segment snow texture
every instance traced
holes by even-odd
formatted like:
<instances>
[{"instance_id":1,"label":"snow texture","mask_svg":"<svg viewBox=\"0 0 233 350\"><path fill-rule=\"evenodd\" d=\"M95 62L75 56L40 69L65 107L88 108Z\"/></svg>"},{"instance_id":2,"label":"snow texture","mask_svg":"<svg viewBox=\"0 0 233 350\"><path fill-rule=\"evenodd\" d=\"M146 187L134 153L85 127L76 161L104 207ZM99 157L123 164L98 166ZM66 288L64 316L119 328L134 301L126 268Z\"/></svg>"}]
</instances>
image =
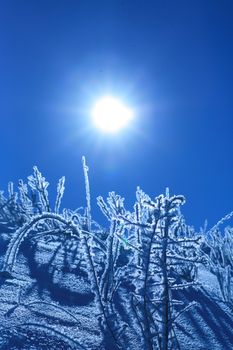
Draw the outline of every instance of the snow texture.
<instances>
[{"instance_id":1,"label":"snow texture","mask_svg":"<svg viewBox=\"0 0 233 350\"><path fill-rule=\"evenodd\" d=\"M8 186L8 195L0 194L0 260L1 264L0 279L0 349L66 349L111 350L120 349L139 350L208 349L225 350L233 348L233 297L232 293L233 259L233 228L229 226L219 229L232 218L231 213L222 219L209 231L206 227L197 232L186 223L180 209L185 202L184 196L171 196L167 188L165 194L152 199L137 187L135 204L132 211L125 208L123 198L111 191L106 201L103 197L97 197L97 204L110 223L107 228L103 228L94 221L91 214L91 202L88 169L84 156L82 160L86 193L86 208L82 211L65 209L61 206L65 188L65 177L58 181L55 205L51 206L48 190L49 185L36 166L26 184L20 179L16 192L12 182Z\"/></svg>"}]
</instances>

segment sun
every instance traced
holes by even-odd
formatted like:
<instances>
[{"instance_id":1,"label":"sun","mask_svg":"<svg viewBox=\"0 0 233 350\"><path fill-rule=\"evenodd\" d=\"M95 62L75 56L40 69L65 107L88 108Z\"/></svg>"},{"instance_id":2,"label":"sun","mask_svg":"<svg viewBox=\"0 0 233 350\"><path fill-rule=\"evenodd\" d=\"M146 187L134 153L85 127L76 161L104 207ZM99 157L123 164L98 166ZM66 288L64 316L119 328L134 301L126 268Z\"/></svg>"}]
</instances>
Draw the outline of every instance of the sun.
<instances>
[{"instance_id":1,"label":"sun","mask_svg":"<svg viewBox=\"0 0 233 350\"><path fill-rule=\"evenodd\" d=\"M125 105L118 99L114 97L110 96L105 96L100 99L95 105L92 111L92 115L95 126L105 132L113 133L118 131L127 126L127 125L131 120L133 116L133 112L130 108Z\"/></svg>"}]
</instances>

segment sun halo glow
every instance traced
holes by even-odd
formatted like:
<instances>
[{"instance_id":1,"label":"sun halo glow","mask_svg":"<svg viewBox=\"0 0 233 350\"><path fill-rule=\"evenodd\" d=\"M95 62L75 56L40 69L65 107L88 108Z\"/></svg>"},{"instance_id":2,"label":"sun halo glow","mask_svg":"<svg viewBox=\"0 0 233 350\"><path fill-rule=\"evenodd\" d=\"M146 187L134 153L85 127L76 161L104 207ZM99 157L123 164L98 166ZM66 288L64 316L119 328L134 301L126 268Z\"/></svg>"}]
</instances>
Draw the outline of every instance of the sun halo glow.
<instances>
[{"instance_id":1,"label":"sun halo glow","mask_svg":"<svg viewBox=\"0 0 233 350\"><path fill-rule=\"evenodd\" d=\"M133 111L122 103L121 101L114 97L109 96L105 96L98 101L94 107L92 111L92 115L95 126L102 130L102 131L107 132L113 133L118 131L126 126L133 117Z\"/></svg>"}]
</instances>

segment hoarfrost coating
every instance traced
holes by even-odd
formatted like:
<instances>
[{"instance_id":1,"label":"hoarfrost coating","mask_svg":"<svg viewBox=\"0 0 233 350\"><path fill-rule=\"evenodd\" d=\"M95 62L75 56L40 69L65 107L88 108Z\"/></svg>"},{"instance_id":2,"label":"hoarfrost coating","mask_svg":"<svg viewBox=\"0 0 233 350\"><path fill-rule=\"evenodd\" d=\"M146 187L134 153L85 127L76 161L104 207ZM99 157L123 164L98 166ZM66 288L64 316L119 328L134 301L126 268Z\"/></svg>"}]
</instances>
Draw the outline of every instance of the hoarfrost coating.
<instances>
[{"instance_id":1,"label":"hoarfrost coating","mask_svg":"<svg viewBox=\"0 0 233 350\"><path fill-rule=\"evenodd\" d=\"M185 222L181 209L185 202L184 196L178 195L171 196L168 189L161 195L152 199L138 187L136 191L136 200L132 210L125 209L124 198L111 191L106 200L100 195L97 199L97 205L108 220L108 228L103 228L92 219L90 187L86 162L84 156L82 160L86 193L86 206L83 211L60 208L65 188L65 177L61 178L58 183L54 210L49 199L48 188L49 184L36 166L26 184L20 179L16 192L12 182L8 187L8 197L1 192L0 199L1 276L0 297L0 308L1 328L0 345L2 349L28 348L47 349L44 339L48 339L51 349L58 347L62 349L147 349L151 350L186 349L187 345L191 349L213 348L218 350L232 348L233 341L232 290L233 260L232 256L233 242L233 229L229 226L220 231L220 227L230 218L230 214L221 220L209 231L205 228L197 232Z\"/></svg>"}]
</instances>

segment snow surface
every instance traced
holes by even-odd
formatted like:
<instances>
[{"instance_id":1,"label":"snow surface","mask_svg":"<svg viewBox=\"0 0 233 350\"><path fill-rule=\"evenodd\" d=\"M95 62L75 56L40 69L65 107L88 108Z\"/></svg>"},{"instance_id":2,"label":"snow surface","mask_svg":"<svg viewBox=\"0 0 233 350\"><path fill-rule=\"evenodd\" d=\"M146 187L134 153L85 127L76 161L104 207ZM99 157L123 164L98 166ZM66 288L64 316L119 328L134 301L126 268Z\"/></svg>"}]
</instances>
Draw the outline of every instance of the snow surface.
<instances>
[{"instance_id":1,"label":"snow surface","mask_svg":"<svg viewBox=\"0 0 233 350\"><path fill-rule=\"evenodd\" d=\"M179 195L170 197L168 188L165 195L160 195L153 200L138 187L136 193L136 201L131 213L124 208L124 198L111 191L106 201L100 196L97 200L99 207L110 223L107 229L102 228L92 221L91 214L88 168L83 157L83 164L86 192L86 208L83 215L76 211L65 209L59 215L59 209L64 190L64 177L58 183L55 211L51 208L47 192L48 183L35 166L32 175L28 177L28 185L19 180L18 193L15 193L12 182L8 185L9 199L0 194L0 349L32 349L43 350L47 349L124 350L202 350L206 349L223 350L233 350L233 306L232 302L233 248L233 228L226 229L223 234L218 229L218 225L223 223L228 216L224 218L211 230L196 234L192 227L186 225L180 210L185 201L184 197Z\"/></svg>"},{"instance_id":2,"label":"snow surface","mask_svg":"<svg viewBox=\"0 0 233 350\"><path fill-rule=\"evenodd\" d=\"M87 280L84 276L78 276L71 272L61 272L58 261L62 265L62 254L58 255L53 265L57 267L53 274L53 280L49 281L40 266L46 265L56 246L52 242L49 246L40 244L35 257L36 264L33 268L28 262L27 254L20 254L16 267L13 273L13 279L2 280L0 290L0 324L2 328L0 336L0 349L82 349L96 350L101 349L100 344L102 340L98 322L98 311L90 291L90 287ZM178 317L175 328L180 349L199 350L205 349L226 350L233 350L233 307L222 302L216 277L200 265L198 272L198 277L203 286L199 289L188 289L184 292L177 292L177 298L183 301L197 301L197 304ZM128 350L140 350L140 342L132 333L132 337ZM21 299L19 305L16 305L19 292L21 290ZM127 297L127 291L123 294Z\"/></svg>"}]
</instances>

